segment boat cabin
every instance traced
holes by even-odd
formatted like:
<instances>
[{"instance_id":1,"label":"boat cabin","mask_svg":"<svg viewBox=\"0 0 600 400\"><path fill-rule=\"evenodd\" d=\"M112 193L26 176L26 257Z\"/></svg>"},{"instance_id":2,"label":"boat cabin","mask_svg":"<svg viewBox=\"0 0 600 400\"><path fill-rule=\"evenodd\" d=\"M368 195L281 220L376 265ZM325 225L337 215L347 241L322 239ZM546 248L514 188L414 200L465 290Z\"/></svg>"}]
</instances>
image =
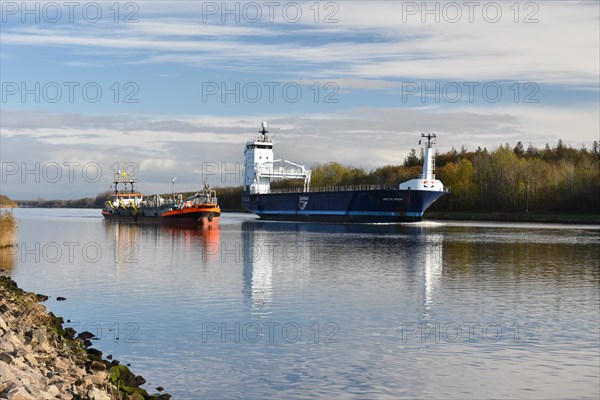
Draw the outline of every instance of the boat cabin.
<instances>
[{"instance_id":1,"label":"boat cabin","mask_svg":"<svg viewBox=\"0 0 600 400\"><path fill-rule=\"evenodd\" d=\"M113 208L124 207L122 208L133 207L139 207L143 200L143 194L139 193L116 193L118 194L113 194L109 203Z\"/></svg>"}]
</instances>

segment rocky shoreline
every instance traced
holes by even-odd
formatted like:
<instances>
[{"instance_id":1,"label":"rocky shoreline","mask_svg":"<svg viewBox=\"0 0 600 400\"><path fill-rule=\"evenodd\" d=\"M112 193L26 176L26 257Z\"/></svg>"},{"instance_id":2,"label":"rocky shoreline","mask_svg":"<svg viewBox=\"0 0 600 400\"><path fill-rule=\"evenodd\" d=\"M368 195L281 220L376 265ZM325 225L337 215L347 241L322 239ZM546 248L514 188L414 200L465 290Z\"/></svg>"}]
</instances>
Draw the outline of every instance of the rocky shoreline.
<instances>
[{"instance_id":1,"label":"rocky shoreline","mask_svg":"<svg viewBox=\"0 0 600 400\"><path fill-rule=\"evenodd\" d=\"M144 378L135 375L124 365L115 360L104 360L101 352L90 347L93 336L90 332L77 333L71 328L63 328L63 319L46 310L40 301L45 301L48 297L22 291L12 279L0 274L0 399L25 400L52 399L72 399L109 400L113 399L134 400L149 399L166 400L172 397L165 393L151 395L141 387L145 382Z\"/></svg>"}]
</instances>

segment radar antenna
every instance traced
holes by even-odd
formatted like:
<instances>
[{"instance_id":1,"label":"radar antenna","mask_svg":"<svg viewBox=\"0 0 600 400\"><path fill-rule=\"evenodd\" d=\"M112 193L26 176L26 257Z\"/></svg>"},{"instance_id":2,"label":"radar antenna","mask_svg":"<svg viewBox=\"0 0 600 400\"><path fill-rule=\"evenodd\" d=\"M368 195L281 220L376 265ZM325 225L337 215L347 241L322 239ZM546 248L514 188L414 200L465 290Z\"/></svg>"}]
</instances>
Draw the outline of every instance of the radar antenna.
<instances>
[{"instance_id":1,"label":"radar antenna","mask_svg":"<svg viewBox=\"0 0 600 400\"><path fill-rule=\"evenodd\" d=\"M267 122L265 121L263 121L261 125L261 130L257 131L261 134L261 139L263 142L268 140L267 132L268 134L267 126Z\"/></svg>"},{"instance_id":2,"label":"radar antenna","mask_svg":"<svg viewBox=\"0 0 600 400\"><path fill-rule=\"evenodd\" d=\"M433 143L434 144L435 144L436 134L426 133L428 134L422 133L421 132L421 137L422 139L425 138L427 139L427 148L431 148ZM421 144L421 140L420 139L419 144Z\"/></svg>"}]
</instances>

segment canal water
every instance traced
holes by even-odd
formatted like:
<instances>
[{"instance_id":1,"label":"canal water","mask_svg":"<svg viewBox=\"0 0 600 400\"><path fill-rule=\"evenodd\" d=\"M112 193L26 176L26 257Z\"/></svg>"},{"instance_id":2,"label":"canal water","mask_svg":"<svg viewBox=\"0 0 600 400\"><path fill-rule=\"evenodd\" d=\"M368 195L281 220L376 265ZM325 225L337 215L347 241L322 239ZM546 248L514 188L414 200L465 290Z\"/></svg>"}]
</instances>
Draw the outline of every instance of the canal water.
<instances>
[{"instance_id":1,"label":"canal water","mask_svg":"<svg viewBox=\"0 0 600 400\"><path fill-rule=\"evenodd\" d=\"M520 398L598 398L600 394L600 226L485 223L429 222L400 225L344 225L262 222L247 214L224 213L218 229L184 229L105 222L97 210L61 209L17 209L19 247L0 253L0 264L26 290L51 296L45 305L77 330L89 330L101 338L93 346L120 360L145 377L149 391L160 385L177 399L224 398L262 399L267 398Z\"/></svg>"}]
</instances>

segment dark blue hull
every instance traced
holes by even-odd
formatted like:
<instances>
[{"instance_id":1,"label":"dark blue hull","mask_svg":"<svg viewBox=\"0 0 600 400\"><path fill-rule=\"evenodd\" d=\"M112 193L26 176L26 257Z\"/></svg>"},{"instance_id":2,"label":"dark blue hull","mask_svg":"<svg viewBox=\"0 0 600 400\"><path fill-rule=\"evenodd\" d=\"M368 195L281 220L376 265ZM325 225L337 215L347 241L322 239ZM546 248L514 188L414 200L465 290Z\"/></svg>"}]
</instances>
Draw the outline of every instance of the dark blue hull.
<instances>
[{"instance_id":1,"label":"dark blue hull","mask_svg":"<svg viewBox=\"0 0 600 400\"><path fill-rule=\"evenodd\" d=\"M314 192L256 194L244 193L242 201L245 209L256 214L263 219L287 221L362 223L384 223L415 222L420 221L425 210L435 201L445 193L440 191L407 190L391 189L372 190L336 191Z\"/></svg>"}]
</instances>

